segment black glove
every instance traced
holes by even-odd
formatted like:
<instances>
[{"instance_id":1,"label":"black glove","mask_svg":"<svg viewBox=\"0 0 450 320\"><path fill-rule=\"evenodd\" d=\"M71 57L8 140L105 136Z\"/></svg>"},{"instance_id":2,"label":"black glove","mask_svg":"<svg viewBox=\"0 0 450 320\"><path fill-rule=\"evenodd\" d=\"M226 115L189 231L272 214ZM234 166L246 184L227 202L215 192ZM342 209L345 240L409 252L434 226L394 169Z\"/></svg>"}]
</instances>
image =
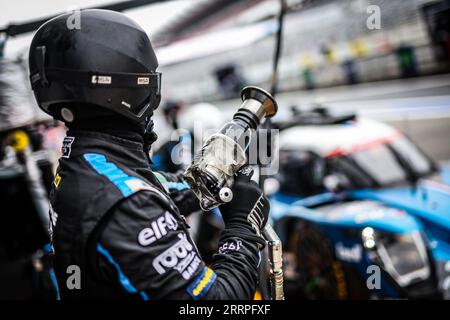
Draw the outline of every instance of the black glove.
<instances>
[{"instance_id":1,"label":"black glove","mask_svg":"<svg viewBox=\"0 0 450 320\"><path fill-rule=\"evenodd\" d=\"M256 182L250 180L253 173L253 170L248 166L243 166L235 176L235 182L232 188L233 194L233 199L229 202L224 204L219 207L226 227L230 225L234 225L238 224L250 226L259 237L262 230L267 222L270 208L269 202Z\"/></svg>"},{"instance_id":2,"label":"black glove","mask_svg":"<svg viewBox=\"0 0 450 320\"><path fill-rule=\"evenodd\" d=\"M186 217L193 213L201 210L198 198L196 196L187 183L183 179L183 171L179 170L177 173L157 172L153 172L158 180L167 191L170 197L175 204L178 208L181 214Z\"/></svg>"},{"instance_id":3,"label":"black glove","mask_svg":"<svg viewBox=\"0 0 450 320\"><path fill-rule=\"evenodd\" d=\"M188 188L180 190L178 189L169 189L169 195L178 208L180 212L183 216L187 217L193 213L201 210L198 198L196 196L192 190Z\"/></svg>"}]
</instances>

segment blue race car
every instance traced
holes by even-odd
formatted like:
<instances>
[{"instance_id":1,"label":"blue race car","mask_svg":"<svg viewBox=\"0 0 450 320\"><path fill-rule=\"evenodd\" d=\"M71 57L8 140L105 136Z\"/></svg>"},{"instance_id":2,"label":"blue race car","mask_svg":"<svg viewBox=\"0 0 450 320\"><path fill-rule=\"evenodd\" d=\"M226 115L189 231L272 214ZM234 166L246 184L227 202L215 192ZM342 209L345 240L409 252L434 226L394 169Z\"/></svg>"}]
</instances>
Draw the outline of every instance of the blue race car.
<instances>
[{"instance_id":1,"label":"blue race car","mask_svg":"<svg viewBox=\"0 0 450 320\"><path fill-rule=\"evenodd\" d=\"M286 298L329 299L409 298L450 298L450 171L437 165L401 132L385 124L352 116L336 120L322 112L281 129L279 140L279 190L271 196L271 213L274 225L283 241L286 267L285 272Z\"/></svg>"}]
</instances>

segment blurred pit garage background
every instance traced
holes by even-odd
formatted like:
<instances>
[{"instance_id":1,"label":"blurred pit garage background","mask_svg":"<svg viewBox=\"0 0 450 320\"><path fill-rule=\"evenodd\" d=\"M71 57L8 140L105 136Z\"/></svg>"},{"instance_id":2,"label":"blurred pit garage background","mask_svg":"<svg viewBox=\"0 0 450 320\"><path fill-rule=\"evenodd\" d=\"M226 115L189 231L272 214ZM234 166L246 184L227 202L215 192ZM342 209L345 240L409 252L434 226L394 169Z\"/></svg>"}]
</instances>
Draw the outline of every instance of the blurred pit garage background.
<instances>
[{"instance_id":1,"label":"blurred pit garage background","mask_svg":"<svg viewBox=\"0 0 450 320\"><path fill-rule=\"evenodd\" d=\"M412 139L433 161L445 167L450 165L450 0L287 0L287 11L284 19L282 48L279 62L277 99L280 110L274 121L282 122L292 119L292 110L303 112L325 106L329 112L335 115L354 113L358 116L381 121L399 129ZM156 50L163 78L161 106L175 101L187 110L193 105L203 101L217 106L225 118L229 118L240 104L239 93L245 85L254 85L269 89L271 81L274 46L278 26L276 18L280 9L280 0L174 0L170 1L125 1L121 11L137 21L147 32ZM27 70L28 47L38 21L68 11L114 4L113 0L69 0L49 1L16 0L2 3L0 13L0 137L2 144L0 172L2 199L10 199L20 193L21 188L28 189L19 183L13 188L12 181L23 172L18 167L28 164L25 159L14 167L11 152L7 147L12 133L22 129L27 133L33 158L43 173L41 180L48 186L51 182L51 174L57 159L65 128L55 124L37 108L29 84ZM19 255L10 255L9 250L34 253L40 244L24 246L19 242L6 245L9 249L0 249L0 257L13 256L17 263L6 267L10 271L29 258ZM156 115L155 126L160 137L154 149L161 147L169 138L173 129L160 109ZM25 285L16 285L19 296L32 296L34 292ZM9 229L18 219L11 217L8 223L0 223L2 229ZM9 205L2 205L0 212L8 217L11 211ZM30 240L40 238L34 232L23 230ZM33 256L33 268L40 270L39 257ZM39 190L36 197L45 196L46 190ZM374 14L379 18L379 25L373 24ZM44 206L35 210L42 213L49 209ZM6 230L2 241L9 241ZM14 151L24 153L16 144ZM25 202L23 210L30 210Z\"/></svg>"}]
</instances>

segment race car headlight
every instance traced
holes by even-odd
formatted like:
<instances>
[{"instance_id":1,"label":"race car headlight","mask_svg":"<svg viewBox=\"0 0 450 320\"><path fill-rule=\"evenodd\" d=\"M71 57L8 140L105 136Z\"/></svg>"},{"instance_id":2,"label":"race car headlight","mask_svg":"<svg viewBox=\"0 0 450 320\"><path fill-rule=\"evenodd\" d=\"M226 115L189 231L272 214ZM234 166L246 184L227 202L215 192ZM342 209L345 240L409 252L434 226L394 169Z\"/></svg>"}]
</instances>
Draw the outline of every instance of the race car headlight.
<instances>
[{"instance_id":1,"label":"race car headlight","mask_svg":"<svg viewBox=\"0 0 450 320\"><path fill-rule=\"evenodd\" d=\"M399 285L403 287L413 283L427 279L430 275L430 268L425 243L420 232L416 231L404 234L397 234L383 233L375 231L371 228L365 228L362 232L363 245L368 249L374 250L378 259L385 270Z\"/></svg>"}]
</instances>

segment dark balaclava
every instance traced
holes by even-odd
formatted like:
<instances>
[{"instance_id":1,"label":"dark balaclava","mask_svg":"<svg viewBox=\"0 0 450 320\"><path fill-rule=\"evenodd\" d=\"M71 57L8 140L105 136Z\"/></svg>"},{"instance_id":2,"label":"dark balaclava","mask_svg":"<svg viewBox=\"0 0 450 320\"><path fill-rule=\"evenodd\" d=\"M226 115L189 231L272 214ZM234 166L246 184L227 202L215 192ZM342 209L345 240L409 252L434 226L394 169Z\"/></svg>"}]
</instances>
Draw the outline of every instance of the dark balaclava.
<instances>
[{"instance_id":1,"label":"dark balaclava","mask_svg":"<svg viewBox=\"0 0 450 320\"><path fill-rule=\"evenodd\" d=\"M146 119L140 122L135 122L109 110L93 106L90 108L86 108L86 105L69 105L59 106L68 109L72 113L70 116L72 121L62 118L60 120L64 121L69 130L82 131L89 131L109 134L118 137L131 140L142 143L144 147L144 152L149 153L152 144L157 138L157 134L153 131L154 124L152 118L153 112L148 115ZM89 114L85 114L84 110L90 110Z\"/></svg>"}]
</instances>

